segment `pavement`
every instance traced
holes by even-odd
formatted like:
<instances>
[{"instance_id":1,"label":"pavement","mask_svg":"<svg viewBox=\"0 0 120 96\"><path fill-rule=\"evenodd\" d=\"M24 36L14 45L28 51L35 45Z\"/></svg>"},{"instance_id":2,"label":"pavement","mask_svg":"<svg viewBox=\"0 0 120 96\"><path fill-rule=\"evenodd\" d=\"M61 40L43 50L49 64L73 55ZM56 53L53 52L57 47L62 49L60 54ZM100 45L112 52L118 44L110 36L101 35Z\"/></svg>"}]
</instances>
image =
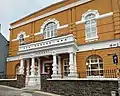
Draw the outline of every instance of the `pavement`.
<instances>
[{"instance_id":1,"label":"pavement","mask_svg":"<svg viewBox=\"0 0 120 96\"><path fill-rule=\"evenodd\" d=\"M16 88L6 86L2 85L0 85L0 96L60 96L60 95L49 93L40 91L32 90L24 90Z\"/></svg>"}]
</instances>

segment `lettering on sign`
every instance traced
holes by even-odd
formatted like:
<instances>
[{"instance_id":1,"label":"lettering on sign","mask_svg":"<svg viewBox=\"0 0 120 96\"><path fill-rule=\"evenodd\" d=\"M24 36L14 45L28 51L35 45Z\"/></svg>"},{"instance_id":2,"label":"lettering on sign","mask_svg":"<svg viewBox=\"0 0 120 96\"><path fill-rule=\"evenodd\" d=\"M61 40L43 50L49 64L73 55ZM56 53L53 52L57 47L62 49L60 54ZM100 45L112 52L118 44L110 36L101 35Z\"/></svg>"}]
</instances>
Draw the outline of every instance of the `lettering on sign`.
<instances>
[{"instance_id":1,"label":"lettering on sign","mask_svg":"<svg viewBox=\"0 0 120 96\"><path fill-rule=\"evenodd\" d=\"M120 47L120 42L117 43L111 44L110 43L110 47Z\"/></svg>"}]
</instances>

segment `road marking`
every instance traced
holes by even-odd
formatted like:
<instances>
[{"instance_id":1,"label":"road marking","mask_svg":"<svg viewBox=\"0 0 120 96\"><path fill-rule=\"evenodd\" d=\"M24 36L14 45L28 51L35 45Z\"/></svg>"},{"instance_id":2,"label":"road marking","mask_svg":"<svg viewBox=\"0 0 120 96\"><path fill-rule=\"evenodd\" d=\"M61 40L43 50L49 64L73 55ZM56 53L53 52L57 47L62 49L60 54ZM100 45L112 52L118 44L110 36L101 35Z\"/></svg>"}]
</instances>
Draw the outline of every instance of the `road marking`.
<instances>
[{"instance_id":1,"label":"road marking","mask_svg":"<svg viewBox=\"0 0 120 96\"><path fill-rule=\"evenodd\" d=\"M32 94L28 93L22 93L21 96L32 96Z\"/></svg>"},{"instance_id":2,"label":"road marking","mask_svg":"<svg viewBox=\"0 0 120 96\"><path fill-rule=\"evenodd\" d=\"M51 93L39 91L35 91L33 92L46 95L53 96L62 96L60 95L59 95Z\"/></svg>"}]
</instances>

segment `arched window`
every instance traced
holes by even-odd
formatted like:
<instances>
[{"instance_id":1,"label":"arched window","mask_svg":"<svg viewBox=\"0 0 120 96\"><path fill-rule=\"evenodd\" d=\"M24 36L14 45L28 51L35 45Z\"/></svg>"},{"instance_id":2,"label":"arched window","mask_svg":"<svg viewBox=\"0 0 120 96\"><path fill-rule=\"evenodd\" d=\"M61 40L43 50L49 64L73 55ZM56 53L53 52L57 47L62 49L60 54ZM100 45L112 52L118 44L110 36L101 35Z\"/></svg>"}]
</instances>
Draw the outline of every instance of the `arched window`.
<instances>
[{"instance_id":1,"label":"arched window","mask_svg":"<svg viewBox=\"0 0 120 96\"><path fill-rule=\"evenodd\" d=\"M40 32L43 33L45 39L55 37L57 32L57 28L59 28L60 24L59 25L59 21L54 18L53 19L49 19L44 22L41 27Z\"/></svg>"},{"instance_id":2,"label":"arched window","mask_svg":"<svg viewBox=\"0 0 120 96\"><path fill-rule=\"evenodd\" d=\"M18 34L17 39L19 40L19 44L22 45L24 44L24 39L26 36L25 32L22 32L22 31Z\"/></svg>"},{"instance_id":3,"label":"arched window","mask_svg":"<svg viewBox=\"0 0 120 96\"><path fill-rule=\"evenodd\" d=\"M88 41L92 41L98 39L97 33L97 29L96 18L99 14L97 10L87 10L89 11L82 15L84 16L82 18L85 24L85 33L86 39L84 40Z\"/></svg>"},{"instance_id":4,"label":"arched window","mask_svg":"<svg viewBox=\"0 0 120 96\"><path fill-rule=\"evenodd\" d=\"M19 44L22 45L24 44L24 35L22 33L19 37Z\"/></svg>"},{"instance_id":5,"label":"arched window","mask_svg":"<svg viewBox=\"0 0 120 96\"><path fill-rule=\"evenodd\" d=\"M97 29L96 24L95 15L94 14L90 14L86 16L85 21L86 19L85 23L86 37L87 39L91 39L97 37Z\"/></svg>"},{"instance_id":6,"label":"arched window","mask_svg":"<svg viewBox=\"0 0 120 96\"><path fill-rule=\"evenodd\" d=\"M56 32L57 26L54 22L48 22L50 23L46 24L43 30L43 35L44 33L45 38L49 38L54 37L56 36Z\"/></svg>"},{"instance_id":7,"label":"arched window","mask_svg":"<svg viewBox=\"0 0 120 96\"><path fill-rule=\"evenodd\" d=\"M103 69L104 71L103 65L103 61L101 57L96 55L92 55L89 57L88 58L86 62L87 71L87 75L88 77L91 76L103 76Z\"/></svg>"}]
</instances>

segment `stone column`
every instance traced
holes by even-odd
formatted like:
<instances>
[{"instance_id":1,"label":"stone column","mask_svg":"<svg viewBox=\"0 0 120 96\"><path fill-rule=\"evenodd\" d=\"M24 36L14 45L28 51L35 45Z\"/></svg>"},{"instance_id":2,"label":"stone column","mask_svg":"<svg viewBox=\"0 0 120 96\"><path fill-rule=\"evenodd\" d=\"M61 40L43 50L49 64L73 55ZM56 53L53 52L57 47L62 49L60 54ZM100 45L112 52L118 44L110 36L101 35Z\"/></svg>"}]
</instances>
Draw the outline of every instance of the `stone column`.
<instances>
[{"instance_id":1,"label":"stone column","mask_svg":"<svg viewBox=\"0 0 120 96\"><path fill-rule=\"evenodd\" d=\"M27 67L26 76L27 76L31 75L29 74L30 70L29 72L30 68L30 62L28 58L27 63Z\"/></svg>"},{"instance_id":2,"label":"stone column","mask_svg":"<svg viewBox=\"0 0 120 96\"><path fill-rule=\"evenodd\" d=\"M32 59L31 70L30 69L31 73L31 76L35 76L35 58L33 56Z\"/></svg>"},{"instance_id":3,"label":"stone column","mask_svg":"<svg viewBox=\"0 0 120 96\"><path fill-rule=\"evenodd\" d=\"M29 81L29 77L30 73L29 75L30 71L29 72L30 68L30 62L28 58L27 62L26 75L26 84L27 86Z\"/></svg>"},{"instance_id":4,"label":"stone column","mask_svg":"<svg viewBox=\"0 0 120 96\"><path fill-rule=\"evenodd\" d=\"M41 61L38 57L38 76L40 76L40 61Z\"/></svg>"},{"instance_id":5,"label":"stone column","mask_svg":"<svg viewBox=\"0 0 120 96\"><path fill-rule=\"evenodd\" d=\"M71 52L69 54L69 64L70 68L69 66L70 74L67 76L74 78L78 77L77 76L75 69L77 69L74 67L76 66L75 63L76 65L75 61L76 61L74 58L74 54L75 53Z\"/></svg>"},{"instance_id":6,"label":"stone column","mask_svg":"<svg viewBox=\"0 0 120 96\"><path fill-rule=\"evenodd\" d=\"M53 70L52 78L57 78L58 76L57 72L58 70L57 66L58 68L57 62L57 58L56 54L53 54L53 62L52 67L53 65L52 72Z\"/></svg>"},{"instance_id":7,"label":"stone column","mask_svg":"<svg viewBox=\"0 0 120 96\"><path fill-rule=\"evenodd\" d=\"M36 84L37 86L36 82L37 83L36 81L35 70L35 59L36 58L32 57L31 70L30 68L31 75L29 77L29 83L28 81L29 88L31 85L31 89L34 88L35 88Z\"/></svg>"},{"instance_id":8,"label":"stone column","mask_svg":"<svg viewBox=\"0 0 120 96\"><path fill-rule=\"evenodd\" d=\"M38 88L42 89L41 88L41 80L40 67L40 60L41 62L40 58L37 58L38 62L38 67L37 74L38 72L37 78L37 82Z\"/></svg>"},{"instance_id":9,"label":"stone column","mask_svg":"<svg viewBox=\"0 0 120 96\"><path fill-rule=\"evenodd\" d=\"M58 56L58 77L61 78L61 58L62 57Z\"/></svg>"},{"instance_id":10,"label":"stone column","mask_svg":"<svg viewBox=\"0 0 120 96\"><path fill-rule=\"evenodd\" d=\"M78 77L77 68L76 56L76 54L74 54L74 62L75 72L75 76Z\"/></svg>"},{"instance_id":11,"label":"stone column","mask_svg":"<svg viewBox=\"0 0 120 96\"><path fill-rule=\"evenodd\" d=\"M21 58L20 63L19 74L24 74L24 60L22 59Z\"/></svg>"}]
</instances>

